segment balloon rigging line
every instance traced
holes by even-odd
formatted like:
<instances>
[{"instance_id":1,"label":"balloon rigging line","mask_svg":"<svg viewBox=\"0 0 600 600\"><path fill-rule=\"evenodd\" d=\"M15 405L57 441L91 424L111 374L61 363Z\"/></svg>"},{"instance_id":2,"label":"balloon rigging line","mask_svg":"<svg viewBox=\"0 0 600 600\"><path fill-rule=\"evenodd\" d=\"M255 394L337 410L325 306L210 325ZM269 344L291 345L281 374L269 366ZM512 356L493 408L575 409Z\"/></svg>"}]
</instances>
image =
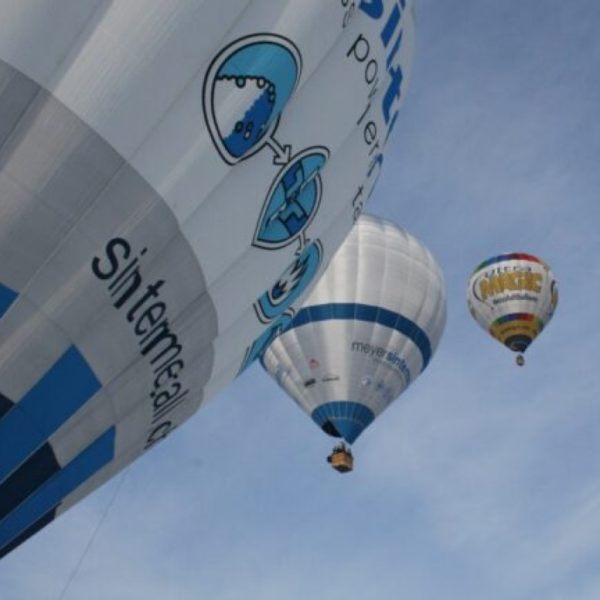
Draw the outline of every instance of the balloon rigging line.
<instances>
[{"instance_id":1,"label":"balloon rigging line","mask_svg":"<svg viewBox=\"0 0 600 600\"><path fill-rule=\"evenodd\" d=\"M128 470L126 469L115 487L112 495L97 523L95 528L80 556L57 600L63 600L71 585L75 579L84 560L91 548L100 529L107 517L115 501L125 479Z\"/></svg>"}]
</instances>

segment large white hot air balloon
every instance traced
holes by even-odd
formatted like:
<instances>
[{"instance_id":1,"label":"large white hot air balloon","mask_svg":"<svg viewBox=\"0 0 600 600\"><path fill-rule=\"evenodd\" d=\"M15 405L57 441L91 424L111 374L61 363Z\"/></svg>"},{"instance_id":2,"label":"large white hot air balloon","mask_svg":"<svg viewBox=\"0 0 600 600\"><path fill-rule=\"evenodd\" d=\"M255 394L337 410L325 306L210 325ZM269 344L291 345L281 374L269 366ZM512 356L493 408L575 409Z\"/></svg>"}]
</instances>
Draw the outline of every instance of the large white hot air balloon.
<instances>
[{"instance_id":1,"label":"large white hot air balloon","mask_svg":"<svg viewBox=\"0 0 600 600\"><path fill-rule=\"evenodd\" d=\"M372 190L383 162L383 147L394 126L409 74L413 35L411 1L340 2L316 0L129 0L123 3L98 0L0 2L0 557L173 431L253 359L286 321L346 234Z\"/></svg>"},{"instance_id":2,"label":"large white hot air balloon","mask_svg":"<svg viewBox=\"0 0 600 600\"><path fill-rule=\"evenodd\" d=\"M558 284L549 266L541 259L530 254L513 252L495 256L481 263L472 274L467 289L467 300L470 312L479 325L501 343L517 354L516 361L519 366L525 365L523 354L552 318L558 302Z\"/></svg>"},{"instance_id":3,"label":"large white hot air balloon","mask_svg":"<svg viewBox=\"0 0 600 600\"><path fill-rule=\"evenodd\" d=\"M316 423L327 433L353 443L366 427L419 376L429 363L444 329L446 314L445 286L441 270L428 250L410 234L391 223L376 217L363 215L359 219L287 330L273 341L261 358L264 368Z\"/></svg>"}]
</instances>

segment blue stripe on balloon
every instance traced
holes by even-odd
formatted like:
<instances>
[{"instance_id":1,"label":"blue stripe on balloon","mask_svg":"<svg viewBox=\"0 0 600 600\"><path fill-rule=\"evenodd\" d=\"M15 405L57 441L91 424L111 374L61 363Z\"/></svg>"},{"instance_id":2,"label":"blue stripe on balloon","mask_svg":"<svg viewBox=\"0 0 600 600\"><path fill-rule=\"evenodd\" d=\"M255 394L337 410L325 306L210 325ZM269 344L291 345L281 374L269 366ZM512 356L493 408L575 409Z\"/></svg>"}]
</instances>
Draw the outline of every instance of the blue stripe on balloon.
<instances>
[{"instance_id":1,"label":"blue stripe on balloon","mask_svg":"<svg viewBox=\"0 0 600 600\"><path fill-rule=\"evenodd\" d=\"M295 317L290 328L291 329L313 322L332 320L354 320L377 323L395 330L412 340L421 352L422 358L423 370L431 360L432 350L430 341L426 333L413 321L399 314L387 309L375 306L355 303L329 303L302 308Z\"/></svg>"},{"instance_id":2,"label":"blue stripe on balloon","mask_svg":"<svg viewBox=\"0 0 600 600\"><path fill-rule=\"evenodd\" d=\"M10 410L11 410L14 405L12 402L1 393L0 394L0 421L4 415Z\"/></svg>"},{"instance_id":3,"label":"blue stripe on balloon","mask_svg":"<svg viewBox=\"0 0 600 600\"><path fill-rule=\"evenodd\" d=\"M0 549L0 560L5 556L47 525L54 520L56 509L52 509L13 539L10 543Z\"/></svg>"},{"instance_id":4,"label":"blue stripe on balloon","mask_svg":"<svg viewBox=\"0 0 600 600\"><path fill-rule=\"evenodd\" d=\"M101 384L77 348L71 346L22 399L11 408L0 421L0 483L35 451L62 425L72 416L101 388Z\"/></svg>"},{"instance_id":5,"label":"blue stripe on balloon","mask_svg":"<svg viewBox=\"0 0 600 600\"><path fill-rule=\"evenodd\" d=\"M372 410L368 407L362 404L351 401L334 401L323 404L315 409L311 415L312 419L322 428L327 422L332 425L342 438L344 438L348 443L352 444L362 432L367 427L373 422L375 416Z\"/></svg>"},{"instance_id":6,"label":"blue stripe on balloon","mask_svg":"<svg viewBox=\"0 0 600 600\"><path fill-rule=\"evenodd\" d=\"M0 283L0 319L5 314L18 295L16 292Z\"/></svg>"},{"instance_id":7,"label":"blue stripe on balloon","mask_svg":"<svg viewBox=\"0 0 600 600\"><path fill-rule=\"evenodd\" d=\"M61 469L60 465L50 444L46 442L34 453L0 485L0 522L22 502L39 488Z\"/></svg>"},{"instance_id":8,"label":"blue stripe on balloon","mask_svg":"<svg viewBox=\"0 0 600 600\"><path fill-rule=\"evenodd\" d=\"M91 477L99 470L113 460L116 431L114 425L98 438L55 475L24 501L0 522L0 553L13 540L28 528L57 506L70 494Z\"/></svg>"}]
</instances>

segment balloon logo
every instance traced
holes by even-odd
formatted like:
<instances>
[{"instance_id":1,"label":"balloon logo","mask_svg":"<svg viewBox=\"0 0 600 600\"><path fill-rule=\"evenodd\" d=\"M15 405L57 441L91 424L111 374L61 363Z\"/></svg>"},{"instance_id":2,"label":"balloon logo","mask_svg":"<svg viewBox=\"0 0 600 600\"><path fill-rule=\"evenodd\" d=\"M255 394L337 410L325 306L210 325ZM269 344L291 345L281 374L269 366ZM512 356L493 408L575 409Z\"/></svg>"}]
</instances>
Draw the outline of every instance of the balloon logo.
<instances>
[{"instance_id":1,"label":"balloon logo","mask_svg":"<svg viewBox=\"0 0 600 600\"><path fill-rule=\"evenodd\" d=\"M315 276L320 266L323 252L321 244L318 240L307 246L304 250L292 263L286 270L271 289L265 292L254 305L255 310L260 321L268 323L279 317L283 313L294 303L307 288Z\"/></svg>"},{"instance_id":2,"label":"balloon logo","mask_svg":"<svg viewBox=\"0 0 600 600\"><path fill-rule=\"evenodd\" d=\"M308 147L294 154L291 144L281 143L275 136L282 112L293 94L301 75L302 61L299 51L289 39L273 34L255 34L238 39L221 50L213 60L204 79L203 99L205 119L214 145L224 161L232 165L264 149L273 153L273 164L280 168L270 186L252 241L255 247L270 250L282 248L299 240L298 255L302 252L307 243L305 232L319 209L322 192L320 172L329 157L329 150L322 146Z\"/></svg>"},{"instance_id":3,"label":"balloon logo","mask_svg":"<svg viewBox=\"0 0 600 600\"><path fill-rule=\"evenodd\" d=\"M301 250L305 243L304 233L318 210L321 201L322 185L319 173L326 162L329 154L327 149L322 147L313 147L304 150L294 157L280 172L273 182L267 196L254 236L253 245L267 249L282 248L299 238Z\"/></svg>"},{"instance_id":4,"label":"balloon logo","mask_svg":"<svg viewBox=\"0 0 600 600\"><path fill-rule=\"evenodd\" d=\"M273 136L277 128L279 117L294 91L301 74L302 62L299 51L292 42L281 36L270 34L257 34L241 38L228 45L213 59L204 81L203 98L205 119L214 144L224 161L232 165L254 154L266 144L271 146L277 157L290 151L278 143Z\"/></svg>"},{"instance_id":5,"label":"balloon logo","mask_svg":"<svg viewBox=\"0 0 600 600\"><path fill-rule=\"evenodd\" d=\"M238 375L254 362L257 358L261 357L264 351L276 336L288 328L293 319L294 313L293 311L283 313L280 318L263 332L247 349L243 360L239 370Z\"/></svg>"}]
</instances>

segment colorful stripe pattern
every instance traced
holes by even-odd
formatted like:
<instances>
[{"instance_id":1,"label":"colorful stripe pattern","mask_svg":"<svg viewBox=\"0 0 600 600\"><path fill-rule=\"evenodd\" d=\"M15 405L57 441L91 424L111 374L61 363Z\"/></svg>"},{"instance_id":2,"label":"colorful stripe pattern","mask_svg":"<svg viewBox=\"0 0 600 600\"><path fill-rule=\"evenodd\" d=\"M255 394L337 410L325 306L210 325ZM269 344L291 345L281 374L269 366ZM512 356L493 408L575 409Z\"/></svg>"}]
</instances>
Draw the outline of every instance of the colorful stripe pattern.
<instances>
[{"instance_id":1,"label":"colorful stripe pattern","mask_svg":"<svg viewBox=\"0 0 600 600\"><path fill-rule=\"evenodd\" d=\"M544 325L543 321L538 317L530 313L512 313L503 316L495 320L491 325L489 330L490 334L510 349L516 352L524 352L532 341L536 338L543 329Z\"/></svg>"},{"instance_id":2,"label":"colorful stripe pattern","mask_svg":"<svg viewBox=\"0 0 600 600\"><path fill-rule=\"evenodd\" d=\"M476 268L473 273L475 273L492 265L501 262L512 260L527 261L532 262L546 266L544 262L540 259L533 255L525 253L508 253L493 257L484 261L479 265Z\"/></svg>"}]
</instances>

